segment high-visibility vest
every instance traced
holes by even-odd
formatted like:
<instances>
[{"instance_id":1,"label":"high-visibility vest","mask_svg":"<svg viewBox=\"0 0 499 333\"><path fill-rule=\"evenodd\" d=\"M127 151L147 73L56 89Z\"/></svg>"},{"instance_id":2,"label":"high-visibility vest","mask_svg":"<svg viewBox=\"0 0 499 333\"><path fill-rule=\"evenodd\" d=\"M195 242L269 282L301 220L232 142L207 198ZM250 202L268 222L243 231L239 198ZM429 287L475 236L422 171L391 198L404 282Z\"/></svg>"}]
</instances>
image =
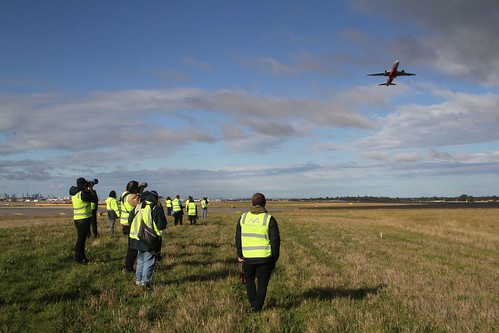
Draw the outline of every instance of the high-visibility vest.
<instances>
[{"instance_id":1,"label":"high-visibility vest","mask_svg":"<svg viewBox=\"0 0 499 333\"><path fill-rule=\"evenodd\" d=\"M172 203L172 207L174 212L178 212L182 210L181 206L180 205L180 200L178 198L174 198L176 199L173 199Z\"/></svg>"},{"instance_id":2,"label":"high-visibility vest","mask_svg":"<svg viewBox=\"0 0 499 333\"><path fill-rule=\"evenodd\" d=\"M78 193L72 196L71 195L72 205L73 203L74 220L80 220L92 217L91 203L86 201L81 200L81 195L82 191L79 191Z\"/></svg>"},{"instance_id":3,"label":"high-visibility vest","mask_svg":"<svg viewBox=\"0 0 499 333\"><path fill-rule=\"evenodd\" d=\"M125 191L121 195L120 199L121 207L121 212L120 223L123 225L127 225L129 224L128 220L129 214L135 207L129 204L126 198L130 193L131 192Z\"/></svg>"},{"instance_id":4,"label":"high-visibility vest","mask_svg":"<svg viewBox=\"0 0 499 333\"><path fill-rule=\"evenodd\" d=\"M207 208L207 205L206 200L202 199L204 200L201 200L201 205L203 209Z\"/></svg>"},{"instance_id":5,"label":"high-visibility vest","mask_svg":"<svg viewBox=\"0 0 499 333\"><path fill-rule=\"evenodd\" d=\"M116 198L112 197L109 197L105 200L106 204L106 209L109 211L115 211L118 217L120 215L119 212L118 203Z\"/></svg>"},{"instance_id":6,"label":"high-visibility vest","mask_svg":"<svg viewBox=\"0 0 499 333\"><path fill-rule=\"evenodd\" d=\"M193 201L189 201L187 205L187 211L188 215L192 216L196 216L197 214L197 210L196 203Z\"/></svg>"},{"instance_id":7,"label":"high-visibility vest","mask_svg":"<svg viewBox=\"0 0 499 333\"><path fill-rule=\"evenodd\" d=\"M156 223L153 221L151 212L152 212L151 206L151 202L146 201L146 205L143 209L140 204L135 208L136 214L130 227L130 232L129 237L134 239L139 240L138 235L139 230L141 221L144 220L144 221L148 227L153 228L157 235L161 235L161 232L157 228Z\"/></svg>"},{"instance_id":8,"label":"high-visibility vest","mask_svg":"<svg viewBox=\"0 0 499 333\"><path fill-rule=\"evenodd\" d=\"M250 212L246 212L240 217L241 234L241 238L243 257L248 258L267 258L272 256L270 241L268 234L269 226L271 215L267 213L253 214Z\"/></svg>"},{"instance_id":9,"label":"high-visibility vest","mask_svg":"<svg viewBox=\"0 0 499 333\"><path fill-rule=\"evenodd\" d=\"M172 208L172 200L170 199L166 199L166 207L168 208Z\"/></svg>"}]
</instances>

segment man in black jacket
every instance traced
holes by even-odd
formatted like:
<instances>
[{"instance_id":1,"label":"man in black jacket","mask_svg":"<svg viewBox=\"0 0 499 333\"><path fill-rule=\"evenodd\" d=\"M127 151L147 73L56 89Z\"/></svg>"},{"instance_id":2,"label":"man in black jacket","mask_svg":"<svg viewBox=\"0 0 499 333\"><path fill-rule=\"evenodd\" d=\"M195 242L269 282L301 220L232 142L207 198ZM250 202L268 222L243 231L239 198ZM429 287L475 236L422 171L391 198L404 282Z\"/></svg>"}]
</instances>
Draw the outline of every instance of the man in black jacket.
<instances>
[{"instance_id":1,"label":"man in black jacket","mask_svg":"<svg viewBox=\"0 0 499 333\"><path fill-rule=\"evenodd\" d=\"M71 186L69 192L72 201L74 214L74 221L77 232L77 240L75 246L75 254L74 258L75 262L80 264L88 262L85 253L85 244L92 217L91 203L97 204L97 197L93 195L92 186L93 188L93 183L89 183L83 178L78 178L76 182L77 186Z\"/></svg>"},{"instance_id":2,"label":"man in black jacket","mask_svg":"<svg viewBox=\"0 0 499 333\"><path fill-rule=\"evenodd\" d=\"M238 221L236 229L235 239L237 251L238 261L243 263L243 268L246 284L247 294L250 304L250 311L255 312L259 312L263 307L271 274L279 257L280 245L280 236L277 222L275 218L269 214L265 208L266 202L265 196L260 193L255 193L252 197L252 207L249 212L243 214Z\"/></svg>"}]
</instances>

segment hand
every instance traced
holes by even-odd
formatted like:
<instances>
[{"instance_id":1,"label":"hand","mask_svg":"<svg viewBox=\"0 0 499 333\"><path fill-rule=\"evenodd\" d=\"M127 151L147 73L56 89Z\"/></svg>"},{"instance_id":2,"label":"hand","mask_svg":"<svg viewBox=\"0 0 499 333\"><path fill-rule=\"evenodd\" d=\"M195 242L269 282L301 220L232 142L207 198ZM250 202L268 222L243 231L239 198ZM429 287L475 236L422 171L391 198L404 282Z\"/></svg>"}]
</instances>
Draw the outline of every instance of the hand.
<instances>
[{"instance_id":1,"label":"hand","mask_svg":"<svg viewBox=\"0 0 499 333\"><path fill-rule=\"evenodd\" d=\"M237 259L239 263L243 263L244 261L244 259L239 257Z\"/></svg>"}]
</instances>

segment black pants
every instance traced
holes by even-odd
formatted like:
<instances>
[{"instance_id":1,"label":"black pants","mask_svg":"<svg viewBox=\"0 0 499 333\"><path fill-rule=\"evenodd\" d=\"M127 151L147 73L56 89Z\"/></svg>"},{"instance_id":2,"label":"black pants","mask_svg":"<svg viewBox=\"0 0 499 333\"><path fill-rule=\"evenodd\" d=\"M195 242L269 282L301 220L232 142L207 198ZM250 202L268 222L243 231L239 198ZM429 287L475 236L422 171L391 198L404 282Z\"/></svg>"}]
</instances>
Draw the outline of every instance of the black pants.
<instances>
[{"instance_id":1,"label":"black pants","mask_svg":"<svg viewBox=\"0 0 499 333\"><path fill-rule=\"evenodd\" d=\"M125 259L125 270L129 272L133 272L134 270L134 264L137 258L138 251L135 249L131 248L131 240L129 236L130 228L129 224L128 226L123 225L123 233L127 236L128 244L127 249L127 253Z\"/></svg>"},{"instance_id":2,"label":"black pants","mask_svg":"<svg viewBox=\"0 0 499 333\"><path fill-rule=\"evenodd\" d=\"M258 311L262 309L266 296L268 284L270 280L271 274L275 266L275 262L272 261L267 263L254 265L243 263L244 277L245 277L247 293L250 304L253 309Z\"/></svg>"},{"instance_id":3,"label":"black pants","mask_svg":"<svg viewBox=\"0 0 499 333\"><path fill-rule=\"evenodd\" d=\"M90 220L90 224L88 230L88 237L90 237L93 232L94 237L98 237L97 224L97 210L92 210L92 219Z\"/></svg>"},{"instance_id":4,"label":"black pants","mask_svg":"<svg viewBox=\"0 0 499 333\"><path fill-rule=\"evenodd\" d=\"M75 252L74 261L81 263L86 260L85 250L85 246L87 235L90 225L91 218L87 218L80 220L74 220L77 232L77 238L75 246Z\"/></svg>"},{"instance_id":5,"label":"black pants","mask_svg":"<svg viewBox=\"0 0 499 333\"><path fill-rule=\"evenodd\" d=\"M175 212L173 213L174 219L174 225L178 225L178 224L182 225L183 216L182 212Z\"/></svg>"}]
</instances>

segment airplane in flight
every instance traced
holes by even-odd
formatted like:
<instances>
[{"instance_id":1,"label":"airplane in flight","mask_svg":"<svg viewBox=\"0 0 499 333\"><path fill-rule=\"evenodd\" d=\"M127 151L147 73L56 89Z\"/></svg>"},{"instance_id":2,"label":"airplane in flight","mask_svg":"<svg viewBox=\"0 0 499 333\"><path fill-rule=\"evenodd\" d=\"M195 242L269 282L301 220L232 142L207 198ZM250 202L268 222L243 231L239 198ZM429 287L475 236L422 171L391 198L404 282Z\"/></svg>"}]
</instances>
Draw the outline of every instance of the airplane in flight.
<instances>
[{"instance_id":1,"label":"airplane in flight","mask_svg":"<svg viewBox=\"0 0 499 333\"><path fill-rule=\"evenodd\" d=\"M396 60L393 65L391 70L389 71L385 70L384 72L378 73L368 74L368 76L386 76L388 77L386 83L382 83L378 85L384 85L388 86L393 85L397 85L391 82L398 76L412 76L416 75L411 73L407 73L403 70L398 72L399 60Z\"/></svg>"}]
</instances>

